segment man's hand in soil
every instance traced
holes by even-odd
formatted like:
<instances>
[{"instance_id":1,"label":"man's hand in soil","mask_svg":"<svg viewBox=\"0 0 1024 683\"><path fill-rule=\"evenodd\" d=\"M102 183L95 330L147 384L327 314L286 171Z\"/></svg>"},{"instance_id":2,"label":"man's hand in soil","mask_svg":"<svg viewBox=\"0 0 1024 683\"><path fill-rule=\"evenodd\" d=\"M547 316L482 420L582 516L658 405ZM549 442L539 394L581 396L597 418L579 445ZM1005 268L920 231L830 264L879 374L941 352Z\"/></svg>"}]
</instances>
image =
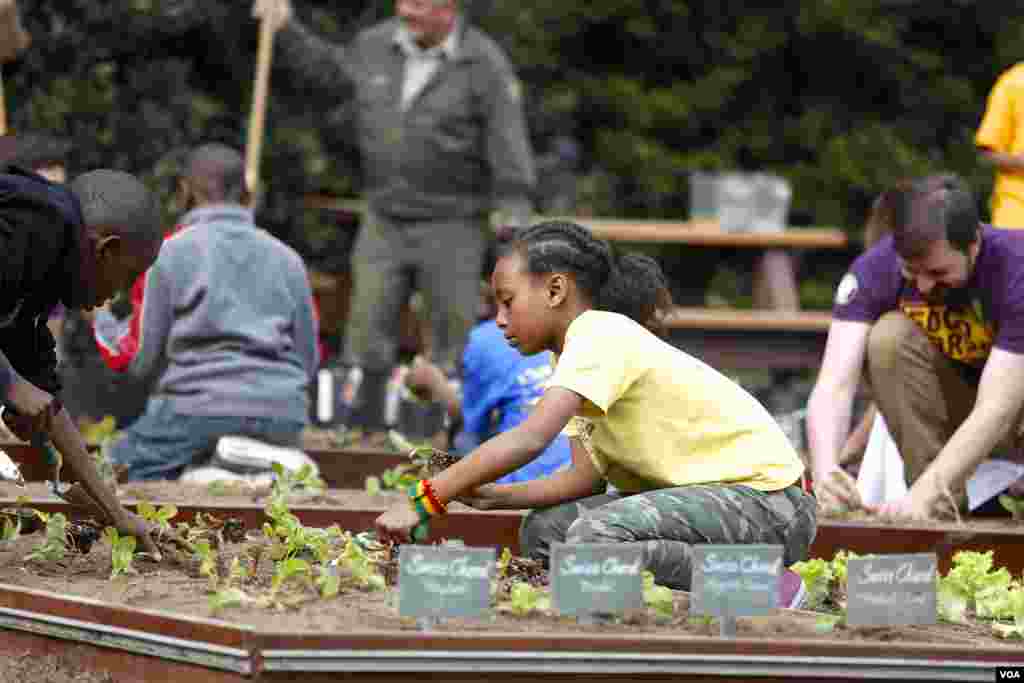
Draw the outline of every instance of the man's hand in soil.
<instances>
[{"instance_id":1,"label":"man's hand in soil","mask_svg":"<svg viewBox=\"0 0 1024 683\"><path fill-rule=\"evenodd\" d=\"M420 518L417 512L413 509L408 500L403 499L377 518L375 523L378 539L382 541L392 541L400 543L410 543L413 529L420 523Z\"/></svg>"},{"instance_id":2,"label":"man's hand in soil","mask_svg":"<svg viewBox=\"0 0 1024 683\"><path fill-rule=\"evenodd\" d=\"M868 511L884 519L892 521L919 521L956 518L957 513L955 500L941 488L934 485L933 478L926 473L915 482L908 494L895 501L891 501L878 506L867 506Z\"/></svg>"},{"instance_id":3,"label":"man's hand in soil","mask_svg":"<svg viewBox=\"0 0 1024 683\"><path fill-rule=\"evenodd\" d=\"M819 507L825 514L847 512L857 510L863 507L862 501L854 479L844 470L837 466L819 478L815 477L814 490Z\"/></svg>"}]
</instances>

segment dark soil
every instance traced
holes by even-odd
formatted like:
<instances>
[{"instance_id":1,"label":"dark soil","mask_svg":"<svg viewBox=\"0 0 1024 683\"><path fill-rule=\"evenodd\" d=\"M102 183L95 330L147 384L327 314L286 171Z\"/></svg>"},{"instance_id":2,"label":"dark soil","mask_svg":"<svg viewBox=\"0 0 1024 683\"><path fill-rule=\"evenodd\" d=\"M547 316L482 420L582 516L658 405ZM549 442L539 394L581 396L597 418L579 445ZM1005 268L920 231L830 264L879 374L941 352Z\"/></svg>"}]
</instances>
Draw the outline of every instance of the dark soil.
<instances>
[{"instance_id":1,"label":"dark soil","mask_svg":"<svg viewBox=\"0 0 1024 683\"><path fill-rule=\"evenodd\" d=\"M19 654L0 654L0 681L13 683L19 681L30 683L117 683L115 678L109 673L94 671L84 671L82 665L73 654L55 656L51 655L42 657L27 652Z\"/></svg>"},{"instance_id":2,"label":"dark soil","mask_svg":"<svg viewBox=\"0 0 1024 683\"><path fill-rule=\"evenodd\" d=\"M210 580L198 573L198 563L180 553L167 552L160 563L136 555L133 565L135 573L111 579L111 551L106 537L94 543L88 555L72 551L63 560L47 562L24 559L44 537L38 532L0 545L0 583L100 600L147 610L160 610L265 628L269 622L277 632L343 633L349 631L416 630L416 621L398 615L396 588L372 593L350 587L333 599L320 599L312 589L299 592L294 606L272 608L253 605L226 608L214 614L209 604ZM500 603L482 619L450 619L436 627L442 631L494 631L552 635L585 632L597 633L718 635L718 623L688 615L688 594L675 592L675 616L665 620L646 610L620 619L588 625L546 611L523 616L512 614L507 603ZM870 629L839 628L821 633L818 613L778 609L772 616L739 620L739 635L749 637L834 639L853 641L938 643L971 646L1010 646L989 634L990 627L984 624ZM216 562L223 578L235 557L246 562L258 556L256 574L237 584L254 597L268 595L273 566L259 539L233 543L225 539ZM546 573L529 560L515 558L510 566L518 579L544 586ZM507 594L509 581L498 585L499 600ZM26 679L64 683L64 679L30 677ZM52 671L60 671L57 660L51 664ZM0 667L0 680L17 680L5 677Z\"/></svg>"}]
</instances>

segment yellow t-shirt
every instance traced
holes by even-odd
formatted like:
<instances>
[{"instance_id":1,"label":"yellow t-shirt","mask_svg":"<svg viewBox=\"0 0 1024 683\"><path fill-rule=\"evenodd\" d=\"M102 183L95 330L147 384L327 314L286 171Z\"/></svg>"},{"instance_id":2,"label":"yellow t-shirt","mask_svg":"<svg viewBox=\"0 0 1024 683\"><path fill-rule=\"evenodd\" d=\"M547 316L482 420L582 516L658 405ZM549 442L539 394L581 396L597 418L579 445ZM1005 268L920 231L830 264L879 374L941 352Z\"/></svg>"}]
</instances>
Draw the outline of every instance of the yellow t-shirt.
<instances>
[{"instance_id":1,"label":"yellow t-shirt","mask_svg":"<svg viewBox=\"0 0 1024 683\"><path fill-rule=\"evenodd\" d=\"M975 136L975 145L1008 154L1021 154L1024 150L1024 63L1020 63L1004 72L997 80L989 94L985 113ZM997 227L1008 228L1024 228L1024 172L1012 173L1000 170L996 173L995 183L990 201L992 224Z\"/></svg>"},{"instance_id":2,"label":"yellow t-shirt","mask_svg":"<svg viewBox=\"0 0 1024 683\"><path fill-rule=\"evenodd\" d=\"M766 491L780 490L798 481L805 467L779 425L755 398L715 369L667 343L627 317L614 313L592 310L579 315L568 328L564 347L548 385L568 388L586 399L579 419L571 419L564 432L577 437L581 428L589 431L591 460L607 480L622 492L633 492L698 483L734 483Z\"/></svg>"}]
</instances>

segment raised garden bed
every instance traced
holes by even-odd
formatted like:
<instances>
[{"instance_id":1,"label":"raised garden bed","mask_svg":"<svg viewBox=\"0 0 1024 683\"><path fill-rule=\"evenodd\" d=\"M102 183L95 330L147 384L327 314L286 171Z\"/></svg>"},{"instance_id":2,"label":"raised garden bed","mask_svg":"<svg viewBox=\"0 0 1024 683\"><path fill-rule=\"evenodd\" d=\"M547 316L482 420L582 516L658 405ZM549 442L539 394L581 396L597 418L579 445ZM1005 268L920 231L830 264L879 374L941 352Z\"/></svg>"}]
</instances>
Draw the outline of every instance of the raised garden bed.
<instances>
[{"instance_id":1,"label":"raised garden bed","mask_svg":"<svg viewBox=\"0 0 1024 683\"><path fill-rule=\"evenodd\" d=\"M480 619L451 619L422 632L414 621L397 615L395 590L386 588L383 577L393 571L393 558L384 547L357 552L355 540L340 530L332 534L306 528L267 536L232 523L207 522L177 529L196 546L217 536L219 549L202 559L165 544L165 557L160 563L137 556L130 565L111 551L117 539L101 538L85 553L68 550L59 557L25 558L40 551L41 533L17 537L0 544L0 626L7 628L0 649L48 654L75 641L83 668L109 671L113 680L177 681L280 680L398 680L412 673L443 672L452 680L540 680L704 680L717 675L751 680L883 678L887 680L991 680L996 664L1024 663L1024 648L997 640L983 624L863 629L821 627L820 614L782 610L763 618L740 620L737 639L718 639L715 623L688 615L688 595L672 593L670 614L644 610L615 621L584 625L544 610L515 614L506 599L513 578L543 584L543 576L529 563L510 561L507 577L495 585L495 606ZM339 560L337 594L324 596L325 559ZM281 568L308 553L306 574ZM285 527L287 508L269 515L278 531ZM295 539L304 538L302 553L280 555ZM217 595L222 605L214 613L209 594Z\"/></svg>"},{"instance_id":2,"label":"raised garden bed","mask_svg":"<svg viewBox=\"0 0 1024 683\"><path fill-rule=\"evenodd\" d=\"M953 554L959 550L994 551L996 563L1019 575L1024 571L1024 555L1019 549L1024 542L1024 524L1008 519L969 519L960 524L946 523L921 523L898 525L881 521L819 518L818 534L811 549L811 557L831 558L838 550L846 549L860 554L930 552L937 553L940 571L948 571ZM237 517L252 528L262 524L266 490L244 495L240 489L213 489L170 482L126 483L121 488L122 499L130 506L137 500L176 504L182 520L192 519L197 511ZM292 510L307 526L327 526L335 523L354 531L370 530L377 516L402 495L388 491L372 496L360 489L328 489L322 493L294 498ZM432 530L432 539L458 538L470 545L518 549L518 530L523 514L517 511L478 511L453 502L450 514L436 521ZM72 515L81 515L50 494L45 484L36 482L21 488L7 482L0 482L0 507L13 505L18 496L28 496L31 506L47 511L64 511Z\"/></svg>"},{"instance_id":3,"label":"raised garden bed","mask_svg":"<svg viewBox=\"0 0 1024 683\"><path fill-rule=\"evenodd\" d=\"M317 463L321 477L327 485L333 488L363 488L367 477L380 475L388 470L410 462L406 455L391 451L358 449L317 448L303 450L307 455ZM0 444L0 448L19 464L22 474L26 481L44 481L52 476L52 467L47 465L44 458L38 449L28 444L18 443Z\"/></svg>"}]
</instances>

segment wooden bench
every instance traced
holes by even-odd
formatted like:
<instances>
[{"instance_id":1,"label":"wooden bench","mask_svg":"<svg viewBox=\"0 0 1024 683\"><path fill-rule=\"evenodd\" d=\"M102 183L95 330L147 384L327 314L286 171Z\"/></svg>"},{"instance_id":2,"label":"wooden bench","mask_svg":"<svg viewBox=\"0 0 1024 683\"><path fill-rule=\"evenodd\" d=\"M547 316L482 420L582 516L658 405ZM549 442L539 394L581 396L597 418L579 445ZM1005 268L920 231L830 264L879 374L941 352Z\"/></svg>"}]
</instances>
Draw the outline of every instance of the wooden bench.
<instances>
[{"instance_id":1,"label":"wooden bench","mask_svg":"<svg viewBox=\"0 0 1024 683\"><path fill-rule=\"evenodd\" d=\"M833 228L792 228L779 232L731 232L723 231L716 220L706 220L681 222L648 220L631 220L588 218L569 218L588 228L596 235L606 240L645 243L672 243L708 247L724 247L770 249L839 249L849 247L849 239L843 231Z\"/></svg>"},{"instance_id":2,"label":"wooden bench","mask_svg":"<svg viewBox=\"0 0 1024 683\"><path fill-rule=\"evenodd\" d=\"M827 312L752 310L677 307L666 320L670 341L678 347L718 368L779 370L816 367L820 362L832 316Z\"/></svg>"},{"instance_id":3,"label":"wooden bench","mask_svg":"<svg viewBox=\"0 0 1024 683\"><path fill-rule=\"evenodd\" d=\"M755 271L755 310L678 308L669 321L670 338L673 343L717 367L744 369L763 368L780 370L815 366L819 363L831 318L829 313L800 311L795 273L791 250L843 250L855 246L841 229L826 227L792 228L779 232L729 232L722 230L716 220L676 221L561 216L536 218L573 221L590 229L595 235L610 241L641 244L674 244L705 248L758 250ZM366 208L365 201L340 199L322 195L306 195L304 202L305 207L362 213Z\"/></svg>"},{"instance_id":4,"label":"wooden bench","mask_svg":"<svg viewBox=\"0 0 1024 683\"><path fill-rule=\"evenodd\" d=\"M791 250L802 249L845 249L851 246L848 238L843 231L835 228L792 228L777 232L734 232L721 230L717 220L704 220L680 222L649 220L629 220L594 218L569 218L587 227L596 235L606 240L639 243L675 244L709 248L755 249L759 251L756 258L753 276L754 306L760 308L796 311L800 308L795 264Z\"/></svg>"}]
</instances>

